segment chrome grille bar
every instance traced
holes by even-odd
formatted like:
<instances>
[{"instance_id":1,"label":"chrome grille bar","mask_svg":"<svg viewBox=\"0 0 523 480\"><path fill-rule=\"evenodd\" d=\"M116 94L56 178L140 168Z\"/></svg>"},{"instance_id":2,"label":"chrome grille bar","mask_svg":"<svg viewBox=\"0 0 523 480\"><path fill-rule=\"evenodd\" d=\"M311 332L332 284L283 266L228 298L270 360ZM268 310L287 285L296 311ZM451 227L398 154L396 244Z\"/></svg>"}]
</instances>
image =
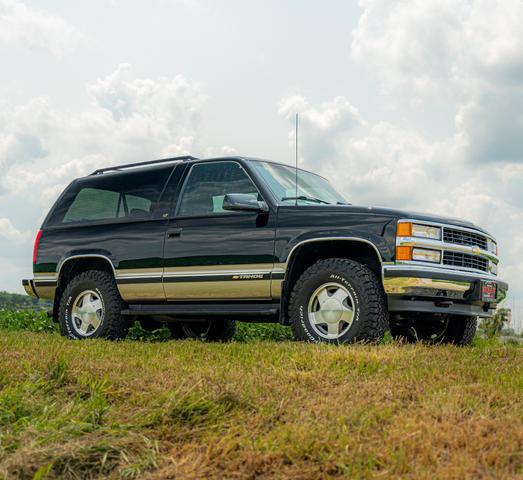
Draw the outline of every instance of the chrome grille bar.
<instances>
[{"instance_id":1,"label":"chrome grille bar","mask_svg":"<svg viewBox=\"0 0 523 480\"><path fill-rule=\"evenodd\" d=\"M445 227L443 230L443 241L446 243L462 245L475 246L479 247L483 250L487 250L488 246L486 237L482 235L471 232Z\"/></svg>"}]
</instances>

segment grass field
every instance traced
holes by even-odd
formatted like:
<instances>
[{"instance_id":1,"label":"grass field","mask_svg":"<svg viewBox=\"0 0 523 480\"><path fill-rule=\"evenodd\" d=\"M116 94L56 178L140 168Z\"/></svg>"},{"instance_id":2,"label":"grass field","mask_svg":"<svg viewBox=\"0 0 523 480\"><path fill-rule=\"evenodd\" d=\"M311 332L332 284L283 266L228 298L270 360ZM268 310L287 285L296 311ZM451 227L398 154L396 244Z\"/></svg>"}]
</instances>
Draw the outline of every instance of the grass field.
<instances>
[{"instance_id":1,"label":"grass field","mask_svg":"<svg viewBox=\"0 0 523 480\"><path fill-rule=\"evenodd\" d=\"M523 348L478 340L473 348L389 344L373 346L327 347L284 340L288 332L281 329L243 327L237 341L230 344L207 344L196 341L67 341L54 332L17 330L4 320L0 335L0 479L36 478L255 479L278 478L306 479L335 478L523 478Z\"/></svg>"}]
</instances>

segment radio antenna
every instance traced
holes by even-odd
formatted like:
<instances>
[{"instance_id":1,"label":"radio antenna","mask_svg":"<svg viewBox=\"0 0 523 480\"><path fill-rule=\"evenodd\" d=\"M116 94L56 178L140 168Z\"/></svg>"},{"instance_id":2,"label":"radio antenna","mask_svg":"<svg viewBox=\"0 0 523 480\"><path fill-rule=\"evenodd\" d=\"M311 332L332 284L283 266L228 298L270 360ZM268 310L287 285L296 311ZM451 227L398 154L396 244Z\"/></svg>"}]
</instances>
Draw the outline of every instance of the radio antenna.
<instances>
[{"instance_id":1,"label":"radio antenna","mask_svg":"<svg viewBox=\"0 0 523 480\"><path fill-rule=\"evenodd\" d=\"M298 138L299 122L299 118L298 113L296 113L295 118L295 206L299 205L298 204Z\"/></svg>"}]
</instances>

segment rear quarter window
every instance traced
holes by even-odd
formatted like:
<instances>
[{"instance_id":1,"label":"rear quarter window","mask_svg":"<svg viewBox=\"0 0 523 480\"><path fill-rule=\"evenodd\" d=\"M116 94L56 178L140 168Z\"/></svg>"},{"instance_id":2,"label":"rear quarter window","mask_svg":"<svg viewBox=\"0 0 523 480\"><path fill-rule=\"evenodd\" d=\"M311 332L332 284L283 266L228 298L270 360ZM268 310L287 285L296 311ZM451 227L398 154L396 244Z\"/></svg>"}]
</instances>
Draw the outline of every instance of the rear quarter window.
<instances>
[{"instance_id":1,"label":"rear quarter window","mask_svg":"<svg viewBox=\"0 0 523 480\"><path fill-rule=\"evenodd\" d=\"M111 173L84 178L73 183L68 189L52 211L44 226L70 225L97 222L135 220L152 218L164 187L173 168L173 166L160 168L119 173Z\"/></svg>"},{"instance_id":2,"label":"rear quarter window","mask_svg":"<svg viewBox=\"0 0 523 480\"><path fill-rule=\"evenodd\" d=\"M79 191L71 205L65 214L62 223L103 220L107 219L116 218L120 193L111 191L92 188L85 188Z\"/></svg>"}]
</instances>

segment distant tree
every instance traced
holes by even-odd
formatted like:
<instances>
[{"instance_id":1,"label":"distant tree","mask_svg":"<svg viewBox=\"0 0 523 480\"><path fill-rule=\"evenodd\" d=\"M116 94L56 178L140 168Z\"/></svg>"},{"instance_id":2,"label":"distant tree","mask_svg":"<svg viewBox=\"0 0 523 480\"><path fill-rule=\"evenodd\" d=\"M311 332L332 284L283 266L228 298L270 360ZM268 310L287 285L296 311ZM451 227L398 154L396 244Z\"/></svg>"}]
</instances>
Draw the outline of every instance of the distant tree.
<instances>
[{"instance_id":1,"label":"distant tree","mask_svg":"<svg viewBox=\"0 0 523 480\"><path fill-rule=\"evenodd\" d=\"M504 327L501 332L501 335L506 336L515 336L516 334L515 330L512 328L508 327Z\"/></svg>"},{"instance_id":2,"label":"distant tree","mask_svg":"<svg viewBox=\"0 0 523 480\"><path fill-rule=\"evenodd\" d=\"M498 308L493 317L484 319L481 324L480 329L484 336L488 338L492 338L501 335L504 327L509 321L509 310L506 308Z\"/></svg>"},{"instance_id":3,"label":"distant tree","mask_svg":"<svg viewBox=\"0 0 523 480\"><path fill-rule=\"evenodd\" d=\"M37 309L44 309L52 307L52 303L39 300L33 297L27 295L17 294L5 292L0 292L0 309L9 310Z\"/></svg>"}]
</instances>

